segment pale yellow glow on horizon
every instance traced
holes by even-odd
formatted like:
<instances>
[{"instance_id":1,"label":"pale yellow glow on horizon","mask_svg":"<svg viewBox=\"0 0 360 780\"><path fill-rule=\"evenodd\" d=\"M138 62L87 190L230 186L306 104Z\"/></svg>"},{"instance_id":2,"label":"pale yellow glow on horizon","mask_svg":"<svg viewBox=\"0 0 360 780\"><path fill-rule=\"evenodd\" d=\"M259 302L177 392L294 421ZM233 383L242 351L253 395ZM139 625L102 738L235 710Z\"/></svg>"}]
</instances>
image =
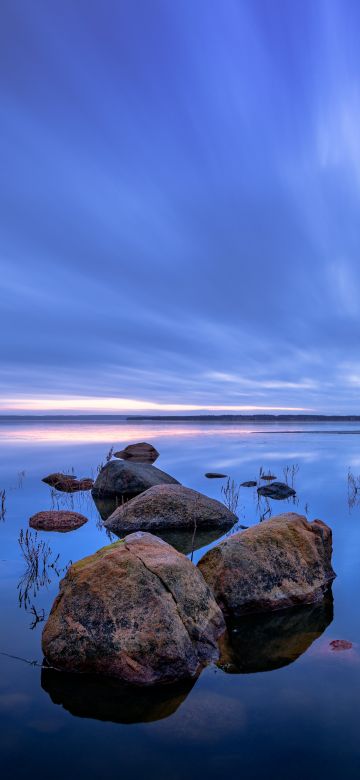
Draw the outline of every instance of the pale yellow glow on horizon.
<instances>
[{"instance_id":1,"label":"pale yellow glow on horizon","mask_svg":"<svg viewBox=\"0 0 360 780\"><path fill-rule=\"evenodd\" d=\"M110 414L116 412L120 413L139 412L194 412L198 411L219 412L270 412L275 411L288 412L300 412L309 411L309 409L302 407L255 405L221 404L203 404L159 403L142 400L112 397L108 398L90 397L75 397L62 396L58 397L36 398L20 397L13 399L0 399L0 411L7 412L15 411L22 412L56 412L60 411L79 412L101 412Z\"/></svg>"}]
</instances>

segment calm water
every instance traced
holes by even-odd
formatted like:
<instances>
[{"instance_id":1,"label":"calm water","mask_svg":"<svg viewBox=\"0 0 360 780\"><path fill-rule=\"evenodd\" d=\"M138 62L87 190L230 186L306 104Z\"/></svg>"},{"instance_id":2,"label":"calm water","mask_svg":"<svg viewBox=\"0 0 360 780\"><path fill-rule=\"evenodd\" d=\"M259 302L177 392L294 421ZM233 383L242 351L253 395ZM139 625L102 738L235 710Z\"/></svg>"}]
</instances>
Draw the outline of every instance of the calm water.
<instances>
[{"instance_id":1,"label":"calm water","mask_svg":"<svg viewBox=\"0 0 360 780\"><path fill-rule=\"evenodd\" d=\"M238 482L258 478L260 467L284 480L284 467L293 467L297 499L294 503L269 501L258 506L254 489L241 488L239 502L239 522L244 525L258 523L260 514L274 514L291 509L325 520L333 529L335 579L332 599L318 606L243 622L237 626L225 668L208 667L194 684L155 692L129 692L112 683L78 682L64 675L51 676L22 661L0 655L0 733L1 777L16 779L38 774L54 778L111 778L126 777L182 778L205 777L284 778L358 778L360 767L360 505L348 502L348 469L360 475L360 430L354 424L278 426L191 424L1 422L0 427L0 490L6 489L5 516L0 522L0 652L40 662L42 621L34 626L33 606L38 615L47 614L58 589L58 575L65 566L109 542L90 494L53 494L40 478L51 472L73 469L77 476L93 476L110 447L143 440L151 441L162 454L156 464L187 485L220 499L221 481L205 479L205 471L222 471ZM25 532L30 515L53 506L72 507L90 517L87 525L69 534L41 533L37 536L52 548L46 571L46 583L27 591L26 565L17 539L22 528ZM352 649L335 653L328 644L335 638L353 642ZM196 562L207 547L203 546L193 554Z\"/></svg>"}]
</instances>

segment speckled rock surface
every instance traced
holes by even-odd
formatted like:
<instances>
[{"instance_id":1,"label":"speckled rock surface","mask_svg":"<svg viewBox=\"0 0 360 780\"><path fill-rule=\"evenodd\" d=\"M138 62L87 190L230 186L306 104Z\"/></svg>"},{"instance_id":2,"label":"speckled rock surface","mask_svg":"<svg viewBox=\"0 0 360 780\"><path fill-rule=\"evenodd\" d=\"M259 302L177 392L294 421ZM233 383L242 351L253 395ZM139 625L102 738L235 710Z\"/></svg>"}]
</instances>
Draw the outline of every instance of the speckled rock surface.
<instances>
[{"instance_id":1,"label":"speckled rock surface","mask_svg":"<svg viewBox=\"0 0 360 780\"><path fill-rule=\"evenodd\" d=\"M71 566L60 586L60 592L54 603L42 636L42 646L45 657L52 666L69 671L102 674L115 677L129 683L149 685L153 683L193 678L207 661L218 659L219 654L217 639L225 629L224 618L200 573L191 561L163 541L147 533L134 533Z\"/></svg>"},{"instance_id":2,"label":"speckled rock surface","mask_svg":"<svg viewBox=\"0 0 360 780\"><path fill-rule=\"evenodd\" d=\"M37 530L67 532L74 530L85 524L88 520L85 516L76 512L61 510L40 511L29 519L29 526Z\"/></svg>"},{"instance_id":3,"label":"speckled rock surface","mask_svg":"<svg viewBox=\"0 0 360 780\"><path fill-rule=\"evenodd\" d=\"M335 576L331 563L332 547L332 533L330 528L320 520L315 520L310 524L305 517L293 513L286 513L275 517L228 538L212 549L200 560L198 566L208 584L212 589L219 605L226 615L239 615L247 613L281 609L300 604L310 604L322 599L324 593Z\"/></svg>"},{"instance_id":4,"label":"speckled rock surface","mask_svg":"<svg viewBox=\"0 0 360 780\"><path fill-rule=\"evenodd\" d=\"M224 504L189 488L179 485L156 485L130 501L118 507L105 522L106 528L118 534L136 530L153 531L164 529L185 529L192 530L220 528L230 528L236 522L237 518Z\"/></svg>"}]
</instances>

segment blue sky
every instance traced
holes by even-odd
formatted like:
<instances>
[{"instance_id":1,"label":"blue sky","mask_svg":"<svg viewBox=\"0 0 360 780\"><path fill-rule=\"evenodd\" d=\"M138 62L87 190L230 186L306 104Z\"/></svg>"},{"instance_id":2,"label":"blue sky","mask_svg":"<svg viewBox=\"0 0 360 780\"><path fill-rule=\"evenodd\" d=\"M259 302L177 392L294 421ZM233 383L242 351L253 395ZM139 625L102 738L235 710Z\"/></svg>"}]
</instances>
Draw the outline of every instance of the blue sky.
<instances>
[{"instance_id":1,"label":"blue sky","mask_svg":"<svg viewBox=\"0 0 360 780\"><path fill-rule=\"evenodd\" d=\"M2 0L0 11L0 100L1 122L0 243L1 347L0 410L102 410L187 407L303 409L322 412L357 412L360 381L360 52L358 44L360 4L351 0L41 0Z\"/></svg>"}]
</instances>

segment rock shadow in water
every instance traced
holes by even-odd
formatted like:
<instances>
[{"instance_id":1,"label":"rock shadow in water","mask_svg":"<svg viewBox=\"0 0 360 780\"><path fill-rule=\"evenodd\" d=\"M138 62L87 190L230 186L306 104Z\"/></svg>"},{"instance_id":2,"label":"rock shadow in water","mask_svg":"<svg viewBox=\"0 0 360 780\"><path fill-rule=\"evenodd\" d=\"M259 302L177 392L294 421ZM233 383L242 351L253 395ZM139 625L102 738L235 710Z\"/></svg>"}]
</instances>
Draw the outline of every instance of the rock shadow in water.
<instances>
[{"instance_id":1,"label":"rock shadow in water","mask_svg":"<svg viewBox=\"0 0 360 780\"><path fill-rule=\"evenodd\" d=\"M315 640L319 638L333 620L333 598L330 590L321 602L312 605L283 610L262 615L253 615L240 618L228 624L228 633L221 641L221 655L218 665L225 672L235 674L243 674L270 671L289 665L306 652Z\"/></svg>"},{"instance_id":2,"label":"rock shadow in water","mask_svg":"<svg viewBox=\"0 0 360 780\"><path fill-rule=\"evenodd\" d=\"M125 724L146 723L161 720L167 718L173 714L187 697L197 679L177 684L170 684L141 688L127 686L113 678L98 677L93 675L71 674L50 669L43 667L41 675L41 686L49 695L53 703L61 706L75 717L86 718Z\"/></svg>"}]
</instances>

